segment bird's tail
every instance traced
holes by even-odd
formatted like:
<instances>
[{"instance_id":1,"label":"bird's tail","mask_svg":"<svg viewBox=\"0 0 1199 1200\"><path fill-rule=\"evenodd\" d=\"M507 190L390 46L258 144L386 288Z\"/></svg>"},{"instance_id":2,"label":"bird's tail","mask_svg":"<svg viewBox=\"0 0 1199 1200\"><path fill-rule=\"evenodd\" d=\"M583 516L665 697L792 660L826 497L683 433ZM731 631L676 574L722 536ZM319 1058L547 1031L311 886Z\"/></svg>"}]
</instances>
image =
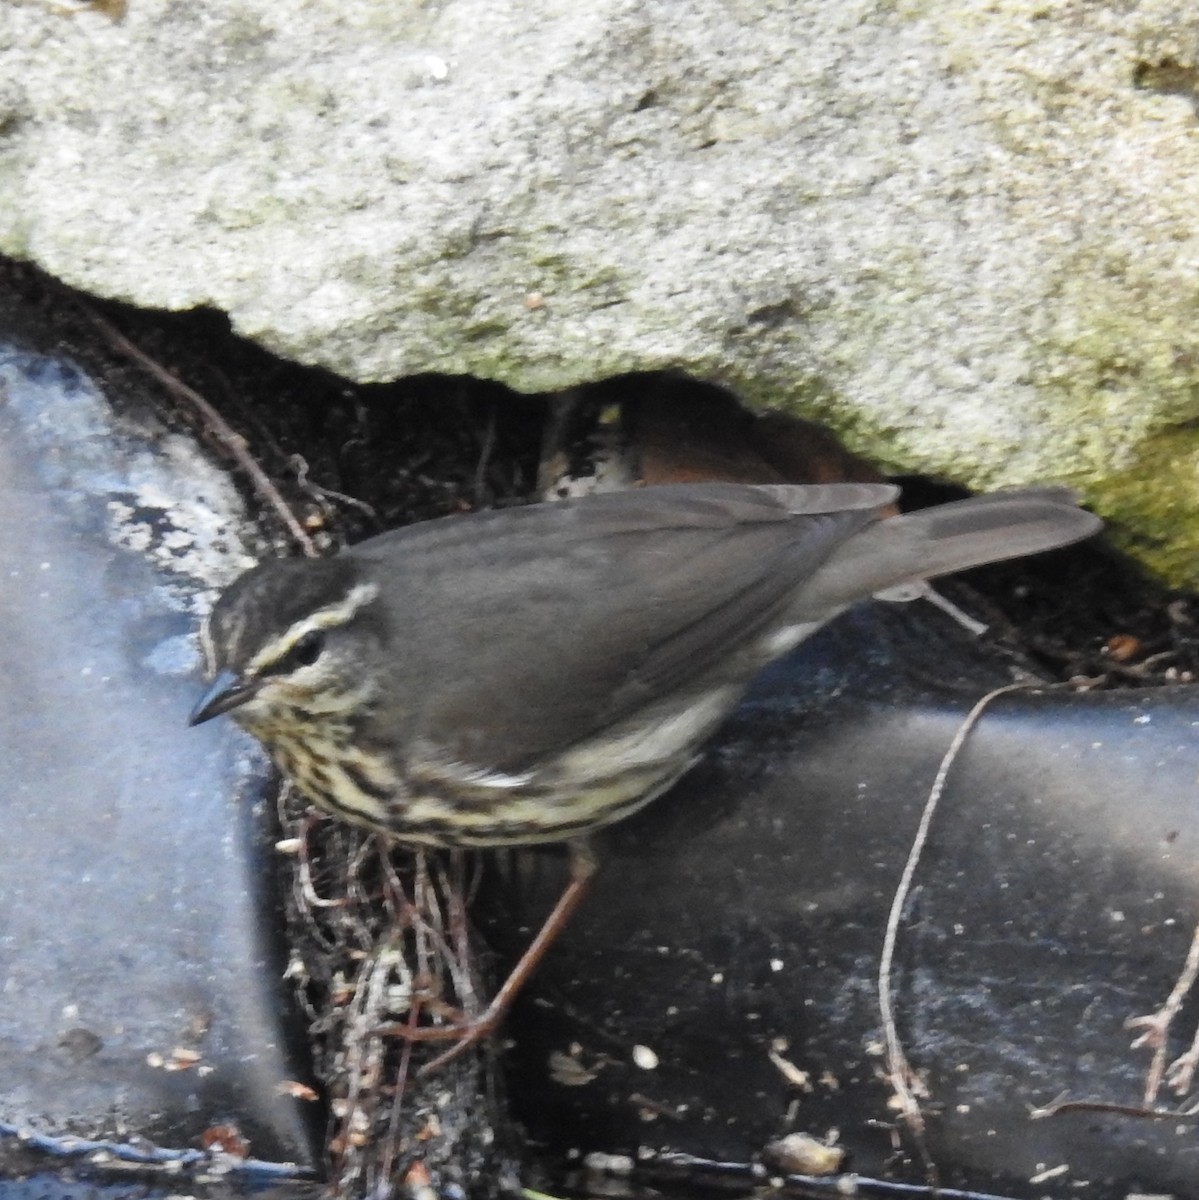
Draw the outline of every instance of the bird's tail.
<instances>
[{"instance_id":1,"label":"bird's tail","mask_svg":"<svg viewBox=\"0 0 1199 1200\"><path fill-rule=\"evenodd\" d=\"M829 557L803 591L803 605L841 607L867 595L883 593L941 575L1067 545L1095 534L1102 526L1100 519L1079 507L1070 489L1046 487L979 496L881 520L849 539Z\"/></svg>"}]
</instances>

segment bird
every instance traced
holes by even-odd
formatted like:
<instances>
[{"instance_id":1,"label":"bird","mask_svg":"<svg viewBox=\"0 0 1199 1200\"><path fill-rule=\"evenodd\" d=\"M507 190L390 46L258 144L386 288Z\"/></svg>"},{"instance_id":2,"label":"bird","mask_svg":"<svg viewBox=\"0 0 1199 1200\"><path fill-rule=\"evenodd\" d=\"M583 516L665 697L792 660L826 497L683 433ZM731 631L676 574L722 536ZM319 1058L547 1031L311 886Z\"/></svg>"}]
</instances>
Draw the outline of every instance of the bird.
<instances>
[{"instance_id":1,"label":"bird","mask_svg":"<svg viewBox=\"0 0 1199 1200\"><path fill-rule=\"evenodd\" d=\"M571 882L491 1003L436 1065L495 1030L515 995L582 899L596 866L589 835L645 807L688 771L759 672L845 610L866 597L910 598L932 577L1072 543L1094 534L1102 525L1066 488L1044 487L993 493L894 516L898 488L882 482L809 484L679 483L437 518L371 537L326 559L267 559L234 581L216 600L200 631L210 684L189 716L194 726L226 713L264 745L278 768L317 808L415 847L480 848L562 842L570 847Z\"/></svg>"}]
</instances>

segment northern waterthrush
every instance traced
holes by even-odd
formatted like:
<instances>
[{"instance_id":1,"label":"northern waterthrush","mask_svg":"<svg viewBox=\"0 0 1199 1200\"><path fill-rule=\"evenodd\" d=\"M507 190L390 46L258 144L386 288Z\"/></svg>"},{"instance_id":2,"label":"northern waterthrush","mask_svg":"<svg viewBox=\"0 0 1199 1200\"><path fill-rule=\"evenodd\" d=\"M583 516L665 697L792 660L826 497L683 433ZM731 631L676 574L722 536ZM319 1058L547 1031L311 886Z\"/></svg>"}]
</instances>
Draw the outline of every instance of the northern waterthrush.
<instances>
[{"instance_id":1,"label":"northern waterthrush","mask_svg":"<svg viewBox=\"0 0 1199 1200\"><path fill-rule=\"evenodd\" d=\"M579 900L591 868L583 838L641 808L681 776L760 670L858 600L961 569L1064 545L1094 533L1101 524L1061 488L999 493L883 519L897 492L888 485L864 483L809 486L704 484L653 487L533 506L438 519L371 538L327 560L272 560L250 570L222 594L206 622L202 641L214 681L191 715L193 725L227 712L266 746L281 771L317 806L408 844L479 847L569 841L575 849L572 886L468 1040L492 1029L518 986Z\"/></svg>"}]
</instances>

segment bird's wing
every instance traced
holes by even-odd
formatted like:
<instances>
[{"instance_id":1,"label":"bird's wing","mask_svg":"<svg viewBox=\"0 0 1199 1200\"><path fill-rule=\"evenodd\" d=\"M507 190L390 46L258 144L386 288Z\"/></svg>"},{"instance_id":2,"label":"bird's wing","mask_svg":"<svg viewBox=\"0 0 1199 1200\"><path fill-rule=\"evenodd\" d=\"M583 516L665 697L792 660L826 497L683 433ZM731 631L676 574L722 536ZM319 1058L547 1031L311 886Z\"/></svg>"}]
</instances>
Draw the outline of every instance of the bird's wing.
<instances>
[{"instance_id":1,"label":"bird's wing","mask_svg":"<svg viewBox=\"0 0 1199 1200\"><path fill-rule=\"evenodd\" d=\"M376 538L351 553L366 561L394 618L390 650L399 686L387 717L398 736L433 745L450 760L474 767L516 772L542 755L562 750L655 699L698 679L778 618L796 589L836 547L892 500L894 490L880 485L860 484L807 488L698 485L652 488L431 523Z\"/></svg>"}]
</instances>

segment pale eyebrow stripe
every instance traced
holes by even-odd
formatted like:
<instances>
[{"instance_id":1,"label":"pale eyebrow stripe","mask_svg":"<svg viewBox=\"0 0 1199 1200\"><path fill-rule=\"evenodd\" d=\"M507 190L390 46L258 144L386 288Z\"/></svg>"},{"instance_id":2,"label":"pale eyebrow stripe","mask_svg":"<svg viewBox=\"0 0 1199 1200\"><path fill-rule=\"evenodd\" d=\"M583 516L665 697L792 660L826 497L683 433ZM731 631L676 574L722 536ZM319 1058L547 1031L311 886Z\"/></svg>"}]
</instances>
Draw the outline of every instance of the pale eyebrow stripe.
<instances>
[{"instance_id":1,"label":"pale eyebrow stripe","mask_svg":"<svg viewBox=\"0 0 1199 1200\"><path fill-rule=\"evenodd\" d=\"M378 594L378 585L373 583L361 583L352 588L343 600L320 610L291 626L285 633L269 642L247 665L246 675L254 676L278 661L306 634L315 631L337 627L348 623L360 609L374 600Z\"/></svg>"}]
</instances>

